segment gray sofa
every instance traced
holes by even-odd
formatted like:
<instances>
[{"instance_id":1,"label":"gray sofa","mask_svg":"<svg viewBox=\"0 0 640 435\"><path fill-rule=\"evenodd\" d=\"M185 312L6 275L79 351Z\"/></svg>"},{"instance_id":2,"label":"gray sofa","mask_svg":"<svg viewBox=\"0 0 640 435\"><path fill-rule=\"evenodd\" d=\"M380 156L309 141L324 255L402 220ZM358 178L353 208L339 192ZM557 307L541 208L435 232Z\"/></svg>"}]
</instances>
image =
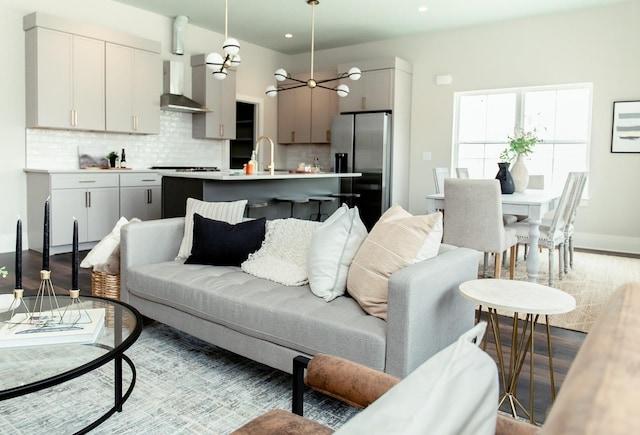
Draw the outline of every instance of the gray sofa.
<instances>
[{"instance_id":1,"label":"gray sofa","mask_svg":"<svg viewBox=\"0 0 640 435\"><path fill-rule=\"evenodd\" d=\"M366 314L351 297L340 297L328 303L312 294L308 286L291 287L264 280L242 272L239 267L190 265L175 260L183 235L184 218L173 218L126 225L121 231L121 299L135 307L144 315L225 349L272 367L291 373L293 357L303 354L310 357L318 353L336 355L394 375L403 377L440 350L450 344L473 325L475 306L459 295L458 284L476 278L479 253L473 250L443 245L436 257L408 267L393 274L389 280L388 321Z\"/></svg>"}]
</instances>

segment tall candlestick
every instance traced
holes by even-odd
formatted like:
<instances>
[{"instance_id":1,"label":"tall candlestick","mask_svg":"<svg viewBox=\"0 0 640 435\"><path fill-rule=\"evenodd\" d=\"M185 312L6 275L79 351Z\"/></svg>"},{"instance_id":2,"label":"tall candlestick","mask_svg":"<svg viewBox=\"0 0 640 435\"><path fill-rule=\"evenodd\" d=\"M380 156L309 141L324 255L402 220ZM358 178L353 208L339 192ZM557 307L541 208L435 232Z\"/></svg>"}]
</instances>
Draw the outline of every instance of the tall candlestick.
<instances>
[{"instance_id":1,"label":"tall candlestick","mask_svg":"<svg viewBox=\"0 0 640 435\"><path fill-rule=\"evenodd\" d=\"M16 236L16 242L15 265L15 289L22 289L22 221L18 215L17 225Z\"/></svg>"},{"instance_id":2,"label":"tall candlestick","mask_svg":"<svg viewBox=\"0 0 640 435\"><path fill-rule=\"evenodd\" d=\"M43 243L42 266L42 270L49 271L49 238L50 240L49 231L50 221L49 212L49 198L45 201L44 216L44 226Z\"/></svg>"},{"instance_id":3,"label":"tall candlestick","mask_svg":"<svg viewBox=\"0 0 640 435\"><path fill-rule=\"evenodd\" d=\"M74 216L73 229L73 242L72 265L72 279L71 290L78 290L78 280L79 260L78 237L78 221Z\"/></svg>"}]
</instances>

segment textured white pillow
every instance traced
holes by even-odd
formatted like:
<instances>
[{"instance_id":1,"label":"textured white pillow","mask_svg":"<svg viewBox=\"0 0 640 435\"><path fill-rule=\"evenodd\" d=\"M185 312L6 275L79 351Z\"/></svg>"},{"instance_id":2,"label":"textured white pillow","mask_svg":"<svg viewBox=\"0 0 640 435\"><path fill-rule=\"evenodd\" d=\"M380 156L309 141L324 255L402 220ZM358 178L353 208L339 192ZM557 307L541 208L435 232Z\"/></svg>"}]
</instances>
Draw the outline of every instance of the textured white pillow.
<instances>
[{"instance_id":1,"label":"textured white pillow","mask_svg":"<svg viewBox=\"0 0 640 435\"><path fill-rule=\"evenodd\" d=\"M321 223L291 218L286 219L278 219L267 221L265 238L260 249L256 252L249 255L248 259L241 264L242 271L252 275L290 286L297 286L306 284L308 280L306 263L307 253L314 231Z\"/></svg>"},{"instance_id":2,"label":"textured white pillow","mask_svg":"<svg viewBox=\"0 0 640 435\"><path fill-rule=\"evenodd\" d=\"M247 200L242 200L231 202L208 202L202 201L192 198L188 198L186 204L186 209L184 231L184 235L177 257L184 260L190 256L193 243L193 214L197 213L206 218L222 221L232 224L236 224L242 221Z\"/></svg>"},{"instance_id":3,"label":"textured white pillow","mask_svg":"<svg viewBox=\"0 0 640 435\"><path fill-rule=\"evenodd\" d=\"M434 434L493 435L496 428L498 392L499 383L496 364L490 356L470 341L474 338L480 343L487 323L482 321L455 342L432 357L361 412L352 418L337 431L335 435L362 434L381 434L400 433L404 435Z\"/></svg>"},{"instance_id":4,"label":"textured white pillow","mask_svg":"<svg viewBox=\"0 0 640 435\"><path fill-rule=\"evenodd\" d=\"M307 268L311 290L315 295L324 299L328 302L344 294L350 265L360 246L367 236L367 230L360 218L357 206L351 209L344 203L324 222L314 232L307 256Z\"/></svg>"}]
</instances>

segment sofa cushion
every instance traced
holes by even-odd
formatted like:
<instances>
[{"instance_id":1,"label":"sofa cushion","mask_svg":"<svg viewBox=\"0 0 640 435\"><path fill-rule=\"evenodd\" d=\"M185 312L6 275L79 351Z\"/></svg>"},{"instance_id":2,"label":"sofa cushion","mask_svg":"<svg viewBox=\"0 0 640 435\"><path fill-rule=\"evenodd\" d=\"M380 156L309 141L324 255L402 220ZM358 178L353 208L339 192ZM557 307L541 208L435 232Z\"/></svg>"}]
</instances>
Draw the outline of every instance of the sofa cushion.
<instances>
[{"instance_id":1,"label":"sofa cushion","mask_svg":"<svg viewBox=\"0 0 640 435\"><path fill-rule=\"evenodd\" d=\"M326 301L330 301L344 294L350 265L357 251L367 235L367 230L361 219L357 206L351 209L344 203L325 221L314 231L307 256L307 268L311 290L316 296L321 297Z\"/></svg>"},{"instance_id":2,"label":"sofa cushion","mask_svg":"<svg viewBox=\"0 0 640 435\"><path fill-rule=\"evenodd\" d=\"M243 200L231 202L209 202L197 200L193 198L187 198L186 207L184 233L177 257L183 259L190 257L193 241L193 214L197 213L204 217L234 224L238 223L242 221L247 200Z\"/></svg>"},{"instance_id":3,"label":"sofa cushion","mask_svg":"<svg viewBox=\"0 0 640 435\"><path fill-rule=\"evenodd\" d=\"M352 298L338 298L328 303L313 295L308 286L291 287L255 277L241 271L238 267L224 266L184 265L180 260L147 265L133 266L128 270L127 285L131 294L144 299L172 307L197 317L211 321L247 335L311 355L321 352L335 354L380 370L385 369L386 337L386 321L366 314Z\"/></svg>"},{"instance_id":4,"label":"sofa cushion","mask_svg":"<svg viewBox=\"0 0 640 435\"><path fill-rule=\"evenodd\" d=\"M239 266L252 253L259 249L265 236L265 227L266 217L239 223L234 225L221 221L205 218L194 212L194 226L193 245L191 253L185 264L230 265Z\"/></svg>"},{"instance_id":5,"label":"sofa cushion","mask_svg":"<svg viewBox=\"0 0 640 435\"><path fill-rule=\"evenodd\" d=\"M306 261L307 255L313 232L321 223L292 218L286 219L276 219L267 222L265 239L261 247L257 252L250 254L248 259L241 264L242 270L252 275L279 283L292 286L298 286L306 284L308 280Z\"/></svg>"},{"instance_id":6,"label":"sofa cushion","mask_svg":"<svg viewBox=\"0 0 640 435\"><path fill-rule=\"evenodd\" d=\"M387 293L388 279L391 274L407 266L436 256L442 239L442 213L414 216L397 205L393 205L382 215L360 247L350 267L347 282L347 288L350 295L354 297L366 312L384 319L387 317Z\"/></svg>"}]
</instances>

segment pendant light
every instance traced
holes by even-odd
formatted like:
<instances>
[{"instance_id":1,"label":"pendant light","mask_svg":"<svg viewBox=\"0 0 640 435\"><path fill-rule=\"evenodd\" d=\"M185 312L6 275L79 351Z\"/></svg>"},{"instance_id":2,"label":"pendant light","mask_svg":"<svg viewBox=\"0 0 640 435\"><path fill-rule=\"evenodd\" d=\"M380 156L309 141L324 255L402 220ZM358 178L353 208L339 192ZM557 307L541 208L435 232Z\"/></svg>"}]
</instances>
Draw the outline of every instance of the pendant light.
<instances>
[{"instance_id":1,"label":"pendant light","mask_svg":"<svg viewBox=\"0 0 640 435\"><path fill-rule=\"evenodd\" d=\"M226 78L228 69L232 67L236 67L240 65L241 59L239 55L240 45L236 38L228 38L228 0L225 0L225 39L223 45L223 55L216 52L208 54L205 61L208 68L210 68L213 72L213 76L220 81Z\"/></svg>"},{"instance_id":2,"label":"pendant light","mask_svg":"<svg viewBox=\"0 0 640 435\"><path fill-rule=\"evenodd\" d=\"M275 71L274 76L278 82L282 82L288 80L295 83L283 84L277 86L271 85L267 87L265 92L267 96L274 97L280 92L305 86L311 89L317 88L321 88L334 91L341 97L346 97L349 93L349 87L345 84L340 84L335 87L329 87L324 84L345 78L353 80L358 80L361 76L361 70L356 67L350 68L348 72L341 74L334 78L322 80L318 81L314 79L314 61L315 39L315 6L319 5L319 0L306 0L307 4L312 5L311 40L311 67L310 78L306 81L301 80L291 77L285 69L281 68Z\"/></svg>"}]
</instances>

